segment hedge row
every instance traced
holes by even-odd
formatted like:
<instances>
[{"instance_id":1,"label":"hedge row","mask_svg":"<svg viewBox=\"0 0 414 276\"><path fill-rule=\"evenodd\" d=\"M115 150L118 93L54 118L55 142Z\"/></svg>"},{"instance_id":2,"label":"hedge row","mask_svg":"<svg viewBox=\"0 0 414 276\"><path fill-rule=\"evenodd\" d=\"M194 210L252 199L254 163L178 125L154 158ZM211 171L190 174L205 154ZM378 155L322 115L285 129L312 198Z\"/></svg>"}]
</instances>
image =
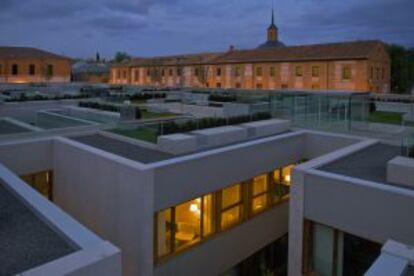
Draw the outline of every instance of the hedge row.
<instances>
[{"instance_id":1,"label":"hedge row","mask_svg":"<svg viewBox=\"0 0 414 276\"><path fill-rule=\"evenodd\" d=\"M165 135L177 133L187 132L199 129L203 129L217 127L222 126L239 124L248 122L253 121L257 121L261 120L270 119L271 115L265 112L263 113L257 113L251 116L247 115L245 116L241 116L231 117L227 119L225 118L204 118L197 121L189 121L185 123L181 123L181 124L173 122L169 122L163 125L162 134Z\"/></svg>"},{"instance_id":2,"label":"hedge row","mask_svg":"<svg viewBox=\"0 0 414 276\"><path fill-rule=\"evenodd\" d=\"M31 96L27 96L23 94L21 94L20 97L8 99L5 99L6 102L16 102L35 101L40 101L57 100L76 99L82 99L89 98L89 95L68 95L56 96L52 97L40 95Z\"/></svg>"},{"instance_id":3,"label":"hedge row","mask_svg":"<svg viewBox=\"0 0 414 276\"><path fill-rule=\"evenodd\" d=\"M129 100L135 101L139 101L153 99L163 99L167 97L166 93L137 93L130 96L128 96Z\"/></svg>"},{"instance_id":4,"label":"hedge row","mask_svg":"<svg viewBox=\"0 0 414 276\"><path fill-rule=\"evenodd\" d=\"M78 106L80 107L89 108L106 111L121 113L121 107L114 105L102 103L92 102L79 102ZM136 106L135 108L134 106L135 118L136 119L141 119L142 116L140 108Z\"/></svg>"},{"instance_id":5,"label":"hedge row","mask_svg":"<svg viewBox=\"0 0 414 276\"><path fill-rule=\"evenodd\" d=\"M224 102L233 102L237 101L237 97L232 95L219 95L213 94L209 96L209 101Z\"/></svg>"}]
</instances>

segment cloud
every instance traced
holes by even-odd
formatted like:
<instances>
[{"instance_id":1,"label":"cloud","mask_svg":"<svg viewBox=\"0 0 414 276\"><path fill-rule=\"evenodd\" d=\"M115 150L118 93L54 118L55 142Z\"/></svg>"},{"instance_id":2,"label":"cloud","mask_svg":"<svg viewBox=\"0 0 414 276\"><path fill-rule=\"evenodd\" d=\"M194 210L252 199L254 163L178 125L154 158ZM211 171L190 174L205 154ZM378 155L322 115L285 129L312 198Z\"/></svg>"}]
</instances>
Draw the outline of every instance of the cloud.
<instances>
[{"instance_id":1,"label":"cloud","mask_svg":"<svg viewBox=\"0 0 414 276\"><path fill-rule=\"evenodd\" d=\"M86 20L87 25L92 29L100 29L105 31L118 32L133 32L143 28L147 26L147 23L142 20L138 18L121 16L122 15L113 15L111 16L100 16L90 19Z\"/></svg>"}]
</instances>

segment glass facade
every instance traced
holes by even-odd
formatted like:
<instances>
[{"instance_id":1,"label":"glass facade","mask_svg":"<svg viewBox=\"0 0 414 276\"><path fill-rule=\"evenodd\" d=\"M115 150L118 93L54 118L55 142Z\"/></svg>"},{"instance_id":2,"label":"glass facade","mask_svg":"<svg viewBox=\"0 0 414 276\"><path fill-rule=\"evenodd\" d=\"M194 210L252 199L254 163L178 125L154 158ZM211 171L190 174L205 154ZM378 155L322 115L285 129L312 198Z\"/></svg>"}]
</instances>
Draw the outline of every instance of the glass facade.
<instances>
[{"instance_id":1,"label":"glass facade","mask_svg":"<svg viewBox=\"0 0 414 276\"><path fill-rule=\"evenodd\" d=\"M43 172L38 172L21 176L20 177L20 178L41 194L47 198L52 201L53 199L53 176L52 171L41 171Z\"/></svg>"},{"instance_id":2,"label":"glass facade","mask_svg":"<svg viewBox=\"0 0 414 276\"><path fill-rule=\"evenodd\" d=\"M328 276L332 275L343 276L362 276L371 266L381 253L381 245L318 223L313 222L306 220L304 229L303 272L304 275L315 275Z\"/></svg>"},{"instance_id":3,"label":"glass facade","mask_svg":"<svg viewBox=\"0 0 414 276\"><path fill-rule=\"evenodd\" d=\"M170 255L196 244L214 234L224 231L233 227L269 208L288 199L290 183L290 175L292 171L293 165L289 165L282 168L278 168L271 172L265 173L243 182L234 184L221 190L213 192L158 212L155 215L155 238L156 260L163 257Z\"/></svg>"}]
</instances>

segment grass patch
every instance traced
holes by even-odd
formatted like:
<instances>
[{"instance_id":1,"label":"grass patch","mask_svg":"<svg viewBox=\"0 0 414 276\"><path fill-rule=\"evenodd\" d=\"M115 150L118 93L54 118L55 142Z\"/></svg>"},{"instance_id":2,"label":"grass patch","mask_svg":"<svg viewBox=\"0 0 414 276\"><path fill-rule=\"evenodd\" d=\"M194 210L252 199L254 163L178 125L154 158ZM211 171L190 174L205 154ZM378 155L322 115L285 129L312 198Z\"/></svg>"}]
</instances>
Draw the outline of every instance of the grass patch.
<instances>
[{"instance_id":1,"label":"grass patch","mask_svg":"<svg viewBox=\"0 0 414 276\"><path fill-rule=\"evenodd\" d=\"M370 113L368 120L371 122L382 123L392 124L396 124L400 125L402 123L402 119L403 115L402 113L393 112L389 112L378 111Z\"/></svg>"},{"instance_id":2,"label":"grass patch","mask_svg":"<svg viewBox=\"0 0 414 276\"><path fill-rule=\"evenodd\" d=\"M170 117L177 116L177 114L171 113L160 113L150 112L146 110L141 110L141 119L154 119L165 118Z\"/></svg>"},{"instance_id":3,"label":"grass patch","mask_svg":"<svg viewBox=\"0 0 414 276\"><path fill-rule=\"evenodd\" d=\"M157 139L158 135L157 130L149 128L141 128L137 129L114 129L110 130L111 132L131 138L148 142L155 143L157 142Z\"/></svg>"}]
</instances>

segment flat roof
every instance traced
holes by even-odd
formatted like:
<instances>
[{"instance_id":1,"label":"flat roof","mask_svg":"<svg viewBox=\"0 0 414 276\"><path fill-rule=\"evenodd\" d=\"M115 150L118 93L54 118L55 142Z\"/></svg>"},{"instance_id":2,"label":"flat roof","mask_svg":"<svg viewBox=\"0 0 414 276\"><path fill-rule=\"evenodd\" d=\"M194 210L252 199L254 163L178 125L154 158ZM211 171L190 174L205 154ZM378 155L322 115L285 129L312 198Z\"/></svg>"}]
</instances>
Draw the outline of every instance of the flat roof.
<instances>
[{"instance_id":1,"label":"flat roof","mask_svg":"<svg viewBox=\"0 0 414 276\"><path fill-rule=\"evenodd\" d=\"M52 261L74 252L78 250L33 213L28 207L5 188L4 183L0 181L0 275L13 275Z\"/></svg>"},{"instance_id":2,"label":"flat roof","mask_svg":"<svg viewBox=\"0 0 414 276\"><path fill-rule=\"evenodd\" d=\"M321 167L318 169L325 171L361 179L393 185L402 186L398 184L387 182L386 174L388 161L389 161L395 157L401 155L401 147L390 145L383 143L378 143L373 145L342 158Z\"/></svg>"},{"instance_id":3,"label":"flat roof","mask_svg":"<svg viewBox=\"0 0 414 276\"><path fill-rule=\"evenodd\" d=\"M73 137L69 138L76 141L117 155L136 161L147 164L148 163L156 162L175 157L174 155L159 151L135 144L112 138L99 134L94 134L90 135L81 136Z\"/></svg>"},{"instance_id":4,"label":"flat roof","mask_svg":"<svg viewBox=\"0 0 414 276\"><path fill-rule=\"evenodd\" d=\"M29 132L31 131L27 129L12 123L5 120L0 119L0 135L12 134L19 133Z\"/></svg>"}]
</instances>

